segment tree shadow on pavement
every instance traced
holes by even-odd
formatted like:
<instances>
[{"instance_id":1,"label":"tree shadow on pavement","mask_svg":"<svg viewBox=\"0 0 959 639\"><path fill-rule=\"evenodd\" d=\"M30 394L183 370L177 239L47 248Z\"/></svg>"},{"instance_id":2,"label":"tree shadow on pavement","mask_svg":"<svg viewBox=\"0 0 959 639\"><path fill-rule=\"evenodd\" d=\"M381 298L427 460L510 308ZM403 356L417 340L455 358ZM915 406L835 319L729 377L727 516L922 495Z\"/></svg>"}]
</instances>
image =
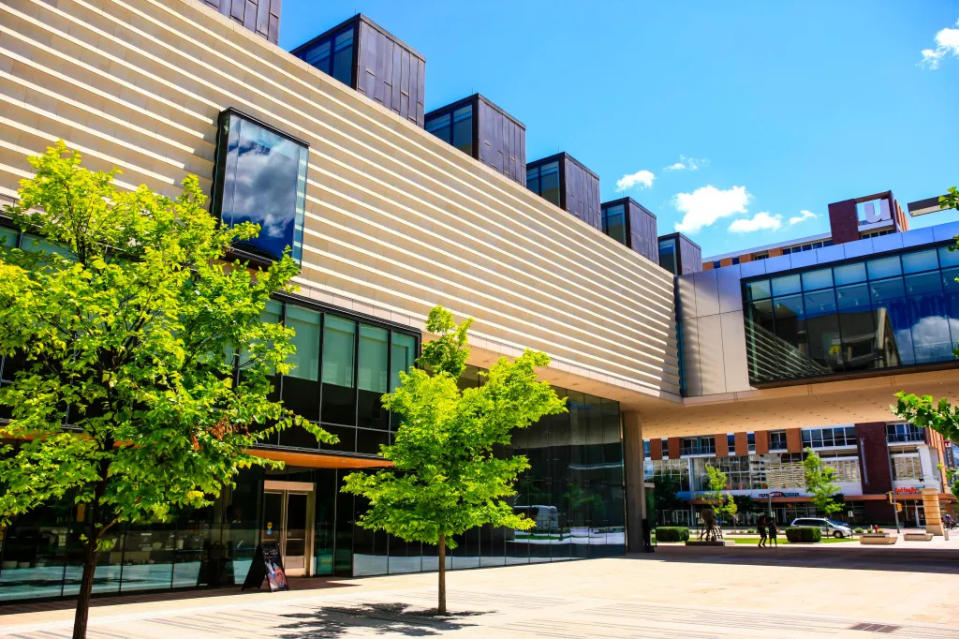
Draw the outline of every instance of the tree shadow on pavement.
<instances>
[{"instance_id":1,"label":"tree shadow on pavement","mask_svg":"<svg viewBox=\"0 0 959 639\"><path fill-rule=\"evenodd\" d=\"M434 609L423 609L400 603L369 603L355 605L333 606L321 606L310 612L283 614L283 618L291 621L277 627L275 636L281 639L333 638L343 636L352 629L371 630L378 634L394 634L415 637L423 637L437 635L476 625L472 623L465 623L462 618L488 614L488 612L462 611L438 615Z\"/></svg>"}]
</instances>

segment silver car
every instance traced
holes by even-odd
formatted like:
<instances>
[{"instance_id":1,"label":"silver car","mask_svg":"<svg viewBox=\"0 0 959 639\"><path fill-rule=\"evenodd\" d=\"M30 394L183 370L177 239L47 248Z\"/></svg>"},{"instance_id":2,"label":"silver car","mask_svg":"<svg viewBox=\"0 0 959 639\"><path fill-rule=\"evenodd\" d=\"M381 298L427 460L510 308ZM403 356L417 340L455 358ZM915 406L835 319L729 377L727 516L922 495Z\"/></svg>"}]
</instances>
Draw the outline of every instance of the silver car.
<instances>
[{"instance_id":1,"label":"silver car","mask_svg":"<svg viewBox=\"0 0 959 639\"><path fill-rule=\"evenodd\" d=\"M790 526L795 527L815 527L820 528L823 536L831 536L837 538L852 537L854 533L852 529L844 523L823 518L797 518L792 521Z\"/></svg>"}]
</instances>

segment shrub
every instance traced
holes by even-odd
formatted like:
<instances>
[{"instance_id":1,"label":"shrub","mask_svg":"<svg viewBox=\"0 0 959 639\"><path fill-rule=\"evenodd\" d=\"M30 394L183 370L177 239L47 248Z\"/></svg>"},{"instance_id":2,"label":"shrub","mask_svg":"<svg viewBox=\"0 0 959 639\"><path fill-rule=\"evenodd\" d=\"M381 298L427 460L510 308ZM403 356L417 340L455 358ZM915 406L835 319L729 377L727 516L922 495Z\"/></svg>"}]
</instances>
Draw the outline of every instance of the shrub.
<instances>
[{"instance_id":1,"label":"shrub","mask_svg":"<svg viewBox=\"0 0 959 639\"><path fill-rule=\"evenodd\" d=\"M821 530L816 527L790 527L786 529L786 535L789 542L821 542Z\"/></svg>"},{"instance_id":2,"label":"shrub","mask_svg":"<svg viewBox=\"0 0 959 639\"><path fill-rule=\"evenodd\" d=\"M685 527L675 526L660 526L655 529L657 542L674 542L687 541L689 538L689 529Z\"/></svg>"},{"instance_id":3,"label":"shrub","mask_svg":"<svg viewBox=\"0 0 959 639\"><path fill-rule=\"evenodd\" d=\"M857 534L861 534L865 532L864 529L860 528L855 528L854 531Z\"/></svg>"}]
</instances>

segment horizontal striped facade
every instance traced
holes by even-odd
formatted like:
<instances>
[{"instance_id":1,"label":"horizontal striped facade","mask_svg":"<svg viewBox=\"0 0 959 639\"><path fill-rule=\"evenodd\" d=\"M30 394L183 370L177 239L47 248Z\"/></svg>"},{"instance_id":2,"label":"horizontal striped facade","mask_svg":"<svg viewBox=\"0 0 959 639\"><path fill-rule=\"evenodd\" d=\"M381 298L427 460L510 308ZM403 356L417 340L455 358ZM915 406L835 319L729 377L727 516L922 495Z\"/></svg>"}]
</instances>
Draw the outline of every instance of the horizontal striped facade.
<instances>
[{"instance_id":1,"label":"horizontal striped facade","mask_svg":"<svg viewBox=\"0 0 959 639\"><path fill-rule=\"evenodd\" d=\"M25 156L39 153L59 137L82 152L92 169L122 168L118 181L127 188L143 183L164 194L176 195L179 182L192 172L208 191L212 177L218 112L232 106L310 144L301 293L321 301L420 328L430 307L441 303L460 317L474 317L473 343L480 356L513 355L528 347L543 350L553 358L552 377L636 407L679 401L672 274L513 182L195 0L59 0L48 2L5 0L0 3L0 196L14 197L18 180L30 174Z\"/></svg>"}]
</instances>

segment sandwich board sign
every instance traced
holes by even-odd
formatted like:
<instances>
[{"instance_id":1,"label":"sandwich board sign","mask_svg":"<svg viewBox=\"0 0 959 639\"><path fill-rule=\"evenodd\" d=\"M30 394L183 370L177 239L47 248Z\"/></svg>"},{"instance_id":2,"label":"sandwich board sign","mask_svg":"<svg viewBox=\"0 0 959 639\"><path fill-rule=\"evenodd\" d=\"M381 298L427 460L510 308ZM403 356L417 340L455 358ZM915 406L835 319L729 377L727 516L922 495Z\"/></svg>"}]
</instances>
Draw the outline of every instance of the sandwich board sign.
<instances>
[{"instance_id":1,"label":"sandwich board sign","mask_svg":"<svg viewBox=\"0 0 959 639\"><path fill-rule=\"evenodd\" d=\"M241 590L248 588L260 589L265 578L268 582L270 592L281 590L290 590L283 566L282 559L278 543L260 543L256 548L255 555Z\"/></svg>"}]
</instances>

